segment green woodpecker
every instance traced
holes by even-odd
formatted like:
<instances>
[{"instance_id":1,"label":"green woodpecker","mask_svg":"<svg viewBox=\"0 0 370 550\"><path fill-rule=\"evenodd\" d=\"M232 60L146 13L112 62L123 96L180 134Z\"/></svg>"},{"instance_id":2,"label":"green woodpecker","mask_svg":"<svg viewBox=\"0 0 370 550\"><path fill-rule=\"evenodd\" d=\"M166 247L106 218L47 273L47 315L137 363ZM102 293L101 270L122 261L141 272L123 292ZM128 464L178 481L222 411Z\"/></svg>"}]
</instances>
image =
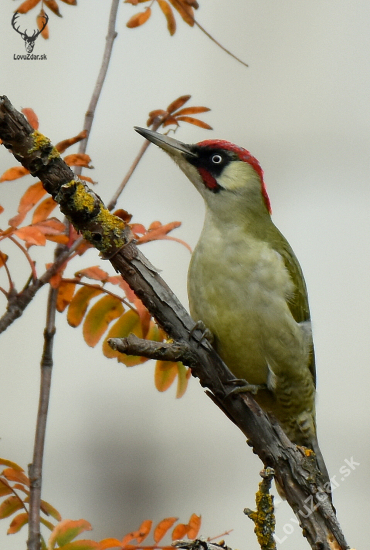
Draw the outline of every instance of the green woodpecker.
<instances>
[{"instance_id":1,"label":"green woodpecker","mask_svg":"<svg viewBox=\"0 0 370 550\"><path fill-rule=\"evenodd\" d=\"M311 448L315 453L326 491L330 491L329 477L317 442L315 416L315 363L307 291L300 265L288 242L272 222L270 204L259 162L246 150L226 141L210 140L190 145L146 129L134 128L143 136L167 152L194 185L204 199L206 210L202 233L192 256L188 276L188 292L191 315L195 321L201 320L214 336L214 347L235 376L253 385L265 387L257 392L255 399L266 412L272 413L293 443Z\"/></svg>"}]
</instances>

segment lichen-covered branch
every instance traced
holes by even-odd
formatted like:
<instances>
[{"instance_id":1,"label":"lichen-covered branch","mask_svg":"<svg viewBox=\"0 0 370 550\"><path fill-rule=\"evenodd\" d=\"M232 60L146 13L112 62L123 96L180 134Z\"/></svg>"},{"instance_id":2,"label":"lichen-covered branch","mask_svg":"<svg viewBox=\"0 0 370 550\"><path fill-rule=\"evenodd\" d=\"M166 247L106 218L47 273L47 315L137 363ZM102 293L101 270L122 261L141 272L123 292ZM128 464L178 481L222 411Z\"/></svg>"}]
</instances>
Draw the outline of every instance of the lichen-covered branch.
<instances>
[{"instance_id":1,"label":"lichen-covered branch","mask_svg":"<svg viewBox=\"0 0 370 550\"><path fill-rule=\"evenodd\" d=\"M73 224L102 254L124 278L160 325L175 342L185 343L193 375L199 378L201 384L208 389L206 393L218 405L246 436L255 453L260 457L265 466L273 468L278 482L283 489L287 499L300 522L304 534L313 550L344 550L348 547L336 518L335 511L327 495L320 487L321 481L314 457L305 454L305 449L292 444L277 423L270 419L249 393L242 394L230 392L230 383L234 377L192 320L181 304L153 267L137 248L131 237L130 231L123 221L109 213L98 196L72 175L70 170L56 153L48 139L32 129L21 114L14 109L7 98L0 96L0 137L5 145L21 163L43 182L45 188L60 205L61 209Z\"/></svg>"}]
</instances>

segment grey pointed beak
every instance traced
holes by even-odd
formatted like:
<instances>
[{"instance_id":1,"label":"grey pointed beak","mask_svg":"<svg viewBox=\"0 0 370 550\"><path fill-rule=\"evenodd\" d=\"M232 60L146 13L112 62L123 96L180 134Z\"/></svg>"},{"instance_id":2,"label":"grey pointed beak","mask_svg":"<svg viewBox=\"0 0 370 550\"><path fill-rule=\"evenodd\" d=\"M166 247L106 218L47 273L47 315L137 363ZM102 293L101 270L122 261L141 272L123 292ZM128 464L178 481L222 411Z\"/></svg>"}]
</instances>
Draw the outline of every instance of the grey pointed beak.
<instances>
[{"instance_id":1,"label":"grey pointed beak","mask_svg":"<svg viewBox=\"0 0 370 550\"><path fill-rule=\"evenodd\" d=\"M178 154L178 152L182 153L186 155L196 157L197 155L192 150L190 146L179 141L166 135L161 134L148 129L146 129L139 127L134 127L135 131L136 131L148 140L161 148L172 156Z\"/></svg>"}]
</instances>

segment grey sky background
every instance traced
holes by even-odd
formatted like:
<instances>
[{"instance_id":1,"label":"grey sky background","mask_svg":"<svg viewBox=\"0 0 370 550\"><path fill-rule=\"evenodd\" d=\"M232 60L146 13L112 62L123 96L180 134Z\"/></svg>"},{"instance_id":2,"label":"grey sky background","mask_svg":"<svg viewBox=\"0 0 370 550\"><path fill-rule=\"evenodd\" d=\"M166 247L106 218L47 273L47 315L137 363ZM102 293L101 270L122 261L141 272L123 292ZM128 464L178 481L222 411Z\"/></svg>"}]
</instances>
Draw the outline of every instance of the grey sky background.
<instances>
[{"instance_id":1,"label":"grey sky background","mask_svg":"<svg viewBox=\"0 0 370 550\"><path fill-rule=\"evenodd\" d=\"M178 30L174 38L168 35L164 18L155 4L150 22L134 31L124 26L136 8L120 3L113 57L96 115L88 150L95 168L89 175L100 183L95 190L108 202L143 142L131 128L145 125L149 110L165 107L179 95L192 94L191 105L206 105L213 110L201 117L215 128L210 132L185 124L175 136L184 142L195 142L213 137L230 140L250 150L262 164L276 224L291 243L301 263L309 289L318 371L317 419L320 444L331 476L336 476L334 500L343 529L351 548L366 548L369 512L369 351L369 98L370 4L366 0L355 2L241 0L201 2L196 18L219 41L250 65L248 70L221 51L198 30L189 28L178 19ZM58 315L54 373L45 459L43 496L67 518L90 520L93 526L92 538L118 537L138 527L143 520L177 516L185 523L193 512L203 515L202 535L213 537L233 528L226 544L241 549L258 549L251 521L243 515L243 507L253 507L261 466L239 432L205 395L196 380L192 380L186 396L176 401L174 387L164 394L157 393L153 381L154 366L149 363L131 369L103 357L99 345L93 350L82 341L81 330L68 327L64 315ZM54 143L79 133L97 75L105 42L110 1L81 0L76 8L60 3L63 19L50 15L50 41L37 40L34 53L47 53L47 61L15 61L13 55L24 53L24 45L9 23L18 3L3 0L1 9L0 90L17 108L32 107L38 115L41 129ZM47 289L43 289L21 318L3 334L1 352L0 455L25 467L31 460L38 395L40 361ZM183 221L174 234L194 247L202 226L204 209L201 198L174 164L160 151L151 145L117 205L133 213L133 221L141 223ZM142 249L186 307L186 276L190 255L184 247L171 241L146 244ZM282 550L308 548L286 502L277 505L277 534ZM30 178L0 185L1 227L6 227L22 193L31 182ZM9 265L19 289L29 275L25 259L7 243L0 248L10 255ZM27 532L8 537L6 520L0 523L0 549L24 549ZM91 250L71 267L70 274L86 265L108 266ZM50 259L52 248L32 250L39 274ZM16 163L4 148L0 147L0 173ZM344 478L339 469L350 462L351 474ZM36 11L23 18L32 29ZM0 285L6 285L5 272L0 270ZM1 295L0 307L7 305Z\"/></svg>"}]
</instances>

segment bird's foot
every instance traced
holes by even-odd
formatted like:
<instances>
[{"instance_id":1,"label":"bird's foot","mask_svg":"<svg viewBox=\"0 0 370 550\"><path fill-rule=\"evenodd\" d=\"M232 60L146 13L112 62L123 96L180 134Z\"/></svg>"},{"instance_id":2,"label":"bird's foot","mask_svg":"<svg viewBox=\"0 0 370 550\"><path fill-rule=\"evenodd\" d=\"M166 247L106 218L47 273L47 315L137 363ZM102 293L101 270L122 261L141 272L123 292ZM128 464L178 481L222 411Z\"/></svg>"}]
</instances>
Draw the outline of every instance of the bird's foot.
<instances>
[{"instance_id":1,"label":"bird's foot","mask_svg":"<svg viewBox=\"0 0 370 550\"><path fill-rule=\"evenodd\" d=\"M199 343L204 339L208 341L212 344L214 340L214 337L210 330L209 330L201 320L198 320L194 325L190 331L189 336L190 339L192 337L194 332L199 329L202 333Z\"/></svg>"},{"instance_id":2,"label":"bird's foot","mask_svg":"<svg viewBox=\"0 0 370 550\"><path fill-rule=\"evenodd\" d=\"M261 390L265 390L268 389L266 384L249 384L246 380L242 379L234 379L230 381L229 380L228 385L237 386L232 388L228 394L230 395L249 392L255 395Z\"/></svg>"}]
</instances>

